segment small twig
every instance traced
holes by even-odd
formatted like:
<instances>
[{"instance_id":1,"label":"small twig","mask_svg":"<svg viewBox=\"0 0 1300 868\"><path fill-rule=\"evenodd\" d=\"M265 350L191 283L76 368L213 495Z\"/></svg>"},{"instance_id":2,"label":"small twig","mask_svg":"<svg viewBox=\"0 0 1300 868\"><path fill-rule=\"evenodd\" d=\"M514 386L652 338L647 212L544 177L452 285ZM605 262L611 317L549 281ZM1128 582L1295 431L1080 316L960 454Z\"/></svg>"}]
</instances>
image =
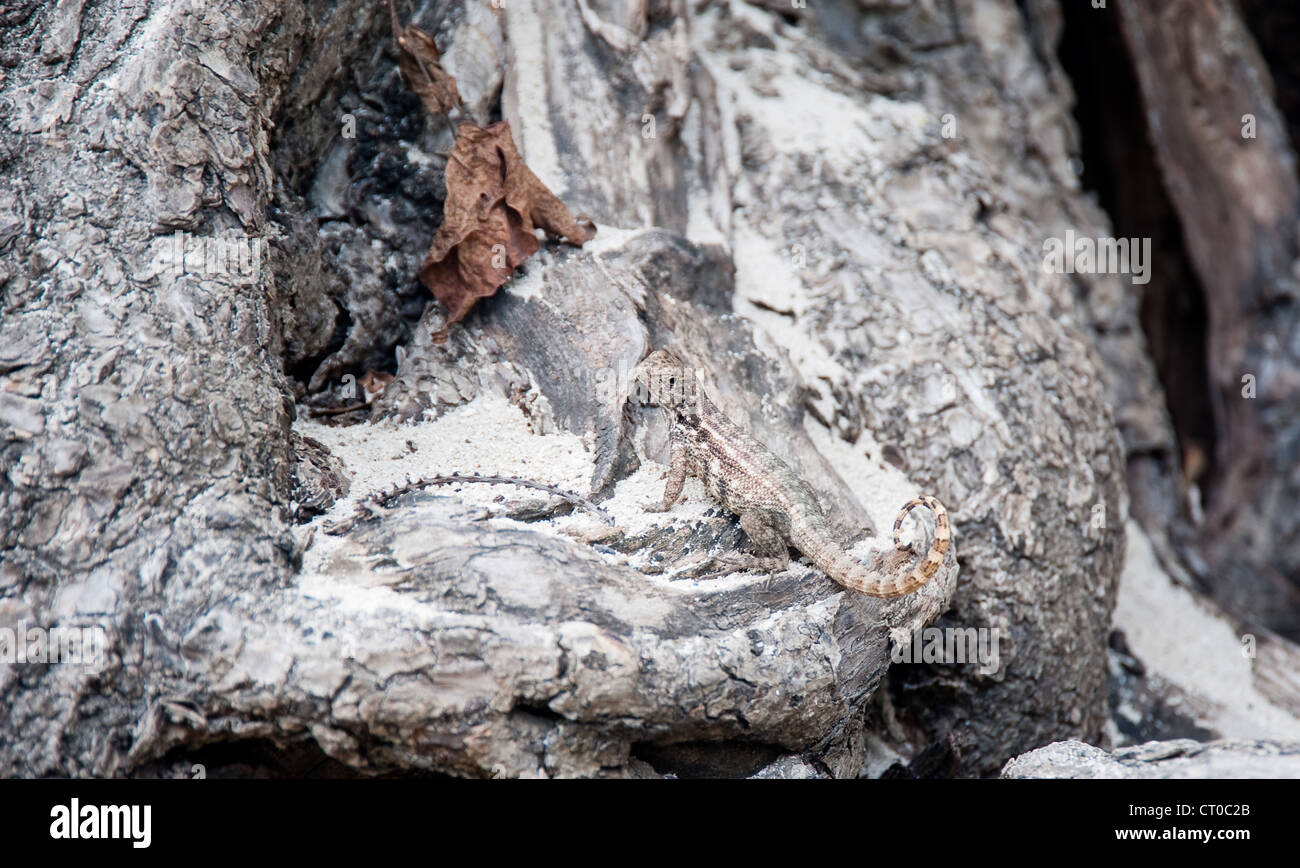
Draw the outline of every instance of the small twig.
<instances>
[{"instance_id":1,"label":"small twig","mask_svg":"<svg viewBox=\"0 0 1300 868\"><path fill-rule=\"evenodd\" d=\"M321 416L337 415L364 409L370 406L364 402L360 402L354 404L341 407L322 407L308 406L308 410L312 415Z\"/></svg>"},{"instance_id":2,"label":"small twig","mask_svg":"<svg viewBox=\"0 0 1300 868\"><path fill-rule=\"evenodd\" d=\"M503 476L485 476L476 473L472 475L453 473L422 478L398 487L392 491L380 496L380 504L386 504L388 500L411 491L439 485L459 483L507 484L544 491L561 498L572 504L589 510L611 526L615 525L615 520L610 514L586 498L576 493L544 483L517 477Z\"/></svg>"},{"instance_id":3,"label":"small twig","mask_svg":"<svg viewBox=\"0 0 1300 868\"><path fill-rule=\"evenodd\" d=\"M617 524L610 514L589 500L576 493L543 483L518 477L472 475L453 473L410 480L389 490L372 495L357 505L357 512L350 518L333 525L325 531L328 535L339 535L348 531L359 521L370 516L374 507L385 507L394 499L402 495L434 486L461 483L507 484L544 491L561 498L573 505L589 510L610 526Z\"/></svg>"}]
</instances>

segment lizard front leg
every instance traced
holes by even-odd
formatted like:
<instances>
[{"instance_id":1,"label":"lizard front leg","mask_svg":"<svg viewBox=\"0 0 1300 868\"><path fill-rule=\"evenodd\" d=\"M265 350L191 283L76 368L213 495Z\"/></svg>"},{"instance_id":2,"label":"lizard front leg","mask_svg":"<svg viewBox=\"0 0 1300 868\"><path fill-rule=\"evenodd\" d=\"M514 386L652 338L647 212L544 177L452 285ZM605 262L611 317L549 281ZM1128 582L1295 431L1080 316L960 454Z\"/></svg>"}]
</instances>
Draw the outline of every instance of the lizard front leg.
<instances>
[{"instance_id":1,"label":"lizard front leg","mask_svg":"<svg viewBox=\"0 0 1300 868\"><path fill-rule=\"evenodd\" d=\"M678 426L672 425L669 430L670 464L662 504L651 503L643 507L650 512L666 512L675 504L682 494L687 473L687 443L685 435Z\"/></svg>"}]
</instances>

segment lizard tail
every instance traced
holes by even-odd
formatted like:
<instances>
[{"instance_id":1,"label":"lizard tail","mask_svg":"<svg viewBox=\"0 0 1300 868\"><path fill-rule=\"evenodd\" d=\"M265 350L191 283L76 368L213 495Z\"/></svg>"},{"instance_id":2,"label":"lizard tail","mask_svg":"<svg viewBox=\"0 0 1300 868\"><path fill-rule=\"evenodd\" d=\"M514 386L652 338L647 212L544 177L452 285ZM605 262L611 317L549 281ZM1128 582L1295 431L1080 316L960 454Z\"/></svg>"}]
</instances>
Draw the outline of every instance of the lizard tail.
<instances>
[{"instance_id":1,"label":"lizard tail","mask_svg":"<svg viewBox=\"0 0 1300 868\"><path fill-rule=\"evenodd\" d=\"M910 546L903 544L899 538L903 522L912 509L922 505L930 510L935 518L935 531L934 538L927 553L902 582L894 583L898 589L885 596L902 596L928 583L945 559L951 538L950 524L947 510L935 497L924 495L907 502L900 510L893 526L892 537L896 549L900 551L910 551Z\"/></svg>"},{"instance_id":2,"label":"lizard tail","mask_svg":"<svg viewBox=\"0 0 1300 868\"><path fill-rule=\"evenodd\" d=\"M833 580L845 587L871 597L890 598L906 595L926 584L934 575L945 558L952 537L947 510L936 498L923 496L904 504L894 525L893 536L896 551L873 563L860 563L835 543L822 525L797 522L792 529L792 540L797 548L806 555ZM902 568L912 557L913 549L900 541L901 526L908 513L917 506L924 506L934 513L936 523L934 539L927 553L909 572L903 573Z\"/></svg>"}]
</instances>

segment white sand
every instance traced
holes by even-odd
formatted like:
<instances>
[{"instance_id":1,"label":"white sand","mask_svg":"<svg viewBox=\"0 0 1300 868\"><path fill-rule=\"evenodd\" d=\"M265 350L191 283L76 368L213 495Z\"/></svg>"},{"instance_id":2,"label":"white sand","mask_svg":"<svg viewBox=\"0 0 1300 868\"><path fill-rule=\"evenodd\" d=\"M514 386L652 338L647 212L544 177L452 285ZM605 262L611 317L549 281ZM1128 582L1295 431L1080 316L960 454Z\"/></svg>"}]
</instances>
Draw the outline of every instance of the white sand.
<instances>
[{"instance_id":1,"label":"white sand","mask_svg":"<svg viewBox=\"0 0 1300 868\"><path fill-rule=\"evenodd\" d=\"M332 426L301 417L294 429L325 444L343 464L351 479L351 490L328 511L297 531L301 534L314 527L315 539L304 557L303 575L318 575L344 540L321 533L329 524L351 516L358 501L404 482L408 478L455 473L516 476L587 495L595 459L576 435L560 432L540 436L532 432L525 414L501 395L488 393L431 421ZM614 517L619 530L635 535L659 527L694 522L716 507L698 480L688 479L683 500L668 514L646 512L643 505L662 499L666 466L646 461L637 472L618 482L611 499L599 505ZM525 524L499 517L490 520L581 539L598 539L611 531L608 526L587 510L578 508L571 514ZM547 493L506 485L465 484L436 489L469 505L500 508L493 499L547 498ZM639 564L639 559L607 554L612 562Z\"/></svg>"},{"instance_id":2,"label":"white sand","mask_svg":"<svg viewBox=\"0 0 1300 868\"><path fill-rule=\"evenodd\" d=\"M1213 712L1197 722L1230 738L1253 739L1259 738L1300 739L1300 721L1265 697L1254 687L1251 661L1243 656L1241 639L1212 607L1175 583L1159 565L1148 538L1135 520L1127 522L1127 557L1121 580L1113 624L1123 630L1131 652L1153 673L1193 697L1203 698Z\"/></svg>"},{"instance_id":3,"label":"white sand","mask_svg":"<svg viewBox=\"0 0 1300 868\"><path fill-rule=\"evenodd\" d=\"M593 468L593 458L576 435L560 432L539 436L532 432L525 414L499 394L489 393L428 421L331 426L300 415L294 429L323 443L343 464L351 479L351 490L326 513L307 525L318 531L304 558L304 573L317 572L342 541L320 532L329 524L351 516L358 501L413 478L451 473L517 476L585 494ZM513 500L521 495L543 497L547 494L511 486L470 484L459 486L455 496L470 504L490 505L501 494Z\"/></svg>"}]
</instances>

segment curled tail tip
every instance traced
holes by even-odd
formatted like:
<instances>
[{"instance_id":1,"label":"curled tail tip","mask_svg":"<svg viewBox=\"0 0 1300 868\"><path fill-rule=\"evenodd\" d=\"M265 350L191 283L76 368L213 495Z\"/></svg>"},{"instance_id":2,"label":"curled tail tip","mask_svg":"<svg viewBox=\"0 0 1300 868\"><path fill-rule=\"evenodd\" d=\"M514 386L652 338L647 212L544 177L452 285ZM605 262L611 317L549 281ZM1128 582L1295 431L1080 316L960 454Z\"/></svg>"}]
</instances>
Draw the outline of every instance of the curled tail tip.
<instances>
[{"instance_id":1,"label":"curled tail tip","mask_svg":"<svg viewBox=\"0 0 1300 868\"><path fill-rule=\"evenodd\" d=\"M906 574L900 574L894 571L902 566L902 559L888 561L883 576L876 574L865 575L847 571L847 578L832 571L826 571L840 584L869 596L880 598L897 598L914 592L929 582L945 560L951 534L947 510L935 497L922 495L908 502L902 507L894 524L893 537L895 545L899 550L910 552L912 547L900 543L901 526L908 513L917 506L925 506L934 514L936 526L933 541L924 555Z\"/></svg>"},{"instance_id":2,"label":"curled tail tip","mask_svg":"<svg viewBox=\"0 0 1300 868\"><path fill-rule=\"evenodd\" d=\"M900 511L894 526L893 536L896 547L902 549L909 548L901 543L900 536L902 524L909 512L917 506L924 506L930 510L935 518L935 534L930 546L923 558L917 563L909 574L904 593L914 590L929 582L945 559L951 536L949 517L946 508L935 497L928 495L920 495L904 505Z\"/></svg>"},{"instance_id":3,"label":"curled tail tip","mask_svg":"<svg viewBox=\"0 0 1300 868\"><path fill-rule=\"evenodd\" d=\"M918 506L923 506L929 509L935 517L936 529L936 539L947 536L949 529L949 520L947 511L941 502L931 495L920 495L904 504L898 514L893 527L893 540L897 548L907 548L900 541L900 535L903 523L909 513Z\"/></svg>"}]
</instances>

